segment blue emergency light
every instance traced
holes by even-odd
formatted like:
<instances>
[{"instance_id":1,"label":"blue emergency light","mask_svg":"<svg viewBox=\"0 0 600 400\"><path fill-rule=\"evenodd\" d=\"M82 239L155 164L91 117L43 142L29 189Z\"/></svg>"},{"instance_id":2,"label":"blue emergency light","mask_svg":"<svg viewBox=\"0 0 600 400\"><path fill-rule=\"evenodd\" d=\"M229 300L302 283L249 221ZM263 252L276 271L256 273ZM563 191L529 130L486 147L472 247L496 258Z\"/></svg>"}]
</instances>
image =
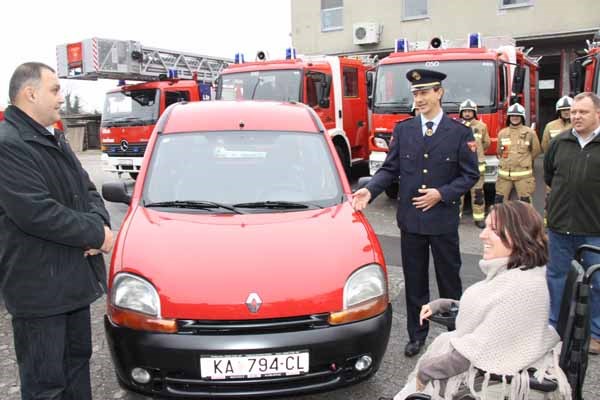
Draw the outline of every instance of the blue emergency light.
<instances>
[{"instance_id":1,"label":"blue emergency light","mask_svg":"<svg viewBox=\"0 0 600 400\"><path fill-rule=\"evenodd\" d=\"M395 52L407 52L408 50L408 43L407 39L403 38L399 39L397 39L395 43Z\"/></svg>"},{"instance_id":2,"label":"blue emergency light","mask_svg":"<svg viewBox=\"0 0 600 400\"><path fill-rule=\"evenodd\" d=\"M236 52L234 59L234 63L237 64L243 63L245 62L244 58L244 54L240 52L238 52L237 54Z\"/></svg>"},{"instance_id":3,"label":"blue emergency light","mask_svg":"<svg viewBox=\"0 0 600 400\"><path fill-rule=\"evenodd\" d=\"M470 33L468 37L469 44L469 48L481 48L481 37L480 33Z\"/></svg>"},{"instance_id":4,"label":"blue emergency light","mask_svg":"<svg viewBox=\"0 0 600 400\"><path fill-rule=\"evenodd\" d=\"M292 47L290 48L286 48L286 60L292 59L296 59L296 49Z\"/></svg>"},{"instance_id":5,"label":"blue emergency light","mask_svg":"<svg viewBox=\"0 0 600 400\"><path fill-rule=\"evenodd\" d=\"M120 86L118 87L126 85L126 81L122 79L120 80L118 80L118 82L117 86Z\"/></svg>"},{"instance_id":6,"label":"blue emergency light","mask_svg":"<svg viewBox=\"0 0 600 400\"><path fill-rule=\"evenodd\" d=\"M168 78L171 79L176 79L178 76L178 71L175 69L168 69Z\"/></svg>"}]
</instances>

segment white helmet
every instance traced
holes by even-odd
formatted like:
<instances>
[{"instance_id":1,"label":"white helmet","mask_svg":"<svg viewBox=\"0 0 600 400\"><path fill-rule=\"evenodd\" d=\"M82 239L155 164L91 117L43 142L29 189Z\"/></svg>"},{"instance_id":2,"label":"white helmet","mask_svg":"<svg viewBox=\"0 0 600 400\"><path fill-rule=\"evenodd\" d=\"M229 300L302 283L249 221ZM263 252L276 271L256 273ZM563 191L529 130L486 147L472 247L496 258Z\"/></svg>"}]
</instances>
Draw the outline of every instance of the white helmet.
<instances>
[{"instance_id":1,"label":"white helmet","mask_svg":"<svg viewBox=\"0 0 600 400\"><path fill-rule=\"evenodd\" d=\"M466 99L465 101L461 103L459 109L459 113L463 111L464 110L471 110L475 112L477 112L477 105L474 101L470 99Z\"/></svg>"},{"instance_id":2,"label":"white helmet","mask_svg":"<svg viewBox=\"0 0 600 400\"><path fill-rule=\"evenodd\" d=\"M508 108L507 115L509 116L513 115L518 116L525 118L525 109L521 104L517 103L515 103Z\"/></svg>"},{"instance_id":3,"label":"white helmet","mask_svg":"<svg viewBox=\"0 0 600 400\"><path fill-rule=\"evenodd\" d=\"M555 108L557 112L561 110L567 110L571 108L573 100L571 97L567 96L562 96L556 103L556 108Z\"/></svg>"}]
</instances>

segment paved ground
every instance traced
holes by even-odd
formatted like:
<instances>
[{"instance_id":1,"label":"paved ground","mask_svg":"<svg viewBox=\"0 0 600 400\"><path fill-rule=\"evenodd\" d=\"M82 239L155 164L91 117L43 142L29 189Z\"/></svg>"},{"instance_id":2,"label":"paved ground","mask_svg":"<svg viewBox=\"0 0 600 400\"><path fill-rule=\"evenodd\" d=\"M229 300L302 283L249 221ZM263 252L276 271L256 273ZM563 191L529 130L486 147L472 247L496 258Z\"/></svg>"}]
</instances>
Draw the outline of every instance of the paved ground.
<instances>
[{"instance_id":1,"label":"paved ground","mask_svg":"<svg viewBox=\"0 0 600 400\"><path fill-rule=\"evenodd\" d=\"M316 395L298 396L296 400L367 400L376 399L380 396L391 396L400 389L417 360L404 358L402 351L406 341L403 280L400 264L400 260L398 232L395 226L395 217L394 202L382 195L367 209L366 214L378 235L384 249L389 272L392 303L394 308L392 332L385 357L378 373L369 381L336 391ZM115 378L104 334L102 319L105 309L105 297L93 304L92 309L94 352L91 364L94 399L143 399L144 397L130 394L120 389ZM12 330L9 316L0 301L0 400L19 400L19 382L12 342ZM477 266L481 251L481 246L478 239L479 231L466 216L460 227L461 249L463 260L462 274L464 285L468 286L483 277ZM600 398L600 356L590 358L584 394L587 400ZM86 152L79 156L95 182L100 186L104 182L115 178L101 171L98 152ZM108 203L114 229L118 229L126 211L126 205ZM431 339L442 331L434 327L429 334ZM543 189L539 184L538 200ZM539 209L541 199L535 202Z\"/></svg>"}]
</instances>

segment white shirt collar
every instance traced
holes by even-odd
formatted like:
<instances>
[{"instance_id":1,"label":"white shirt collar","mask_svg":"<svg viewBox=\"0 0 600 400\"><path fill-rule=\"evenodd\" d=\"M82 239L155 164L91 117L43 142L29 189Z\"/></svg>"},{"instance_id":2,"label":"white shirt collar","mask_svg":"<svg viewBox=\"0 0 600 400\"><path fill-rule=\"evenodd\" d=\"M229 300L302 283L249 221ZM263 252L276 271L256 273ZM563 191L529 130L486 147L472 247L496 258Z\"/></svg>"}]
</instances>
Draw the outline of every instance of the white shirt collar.
<instances>
[{"instance_id":1,"label":"white shirt collar","mask_svg":"<svg viewBox=\"0 0 600 400\"><path fill-rule=\"evenodd\" d=\"M44 128L54 136L55 135L54 126L50 125L52 126L47 126Z\"/></svg>"},{"instance_id":2,"label":"white shirt collar","mask_svg":"<svg viewBox=\"0 0 600 400\"><path fill-rule=\"evenodd\" d=\"M435 132L435 130L439 124L443 116L443 110L440 109L440 112L431 120L430 121L434 123L433 129ZM424 116L421 113L421 123L423 127L425 127L427 122L429 122L429 120L426 120Z\"/></svg>"},{"instance_id":3,"label":"white shirt collar","mask_svg":"<svg viewBox=\"0 0 600 400\"><path fill-rule=\"evenodd\" d=\"M598 126L587 138L583 138L573 127L572 129L572 133L576 138L580 144L581 148L583 148L589 143L597 136L600 134L600 126Z\"/></svg>"}]
</instances>

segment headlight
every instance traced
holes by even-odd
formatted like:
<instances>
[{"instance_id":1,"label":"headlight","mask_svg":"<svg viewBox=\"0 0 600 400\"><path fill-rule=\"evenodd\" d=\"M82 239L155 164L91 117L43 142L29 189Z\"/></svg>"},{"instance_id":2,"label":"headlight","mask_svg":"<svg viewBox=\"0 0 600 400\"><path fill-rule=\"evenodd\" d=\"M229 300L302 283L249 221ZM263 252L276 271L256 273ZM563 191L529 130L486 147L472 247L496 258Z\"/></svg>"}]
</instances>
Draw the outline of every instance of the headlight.
<instances>
[{"instance_id":1,"label":"headlight","mask_svg":"<svg viewBox=\"0 0 600 400\"><path fill-rule=\"evenodd\" d=\"M153 285L141 278L127 273L123 273L116 276L113 283L111 303L117 307L134 311L149 315L156 316L160 316L160 299Z\"/></svg>"},{"instance_id":2,"label":"headlight","mask_svg":"<svg viewBox=\"0 0 600 400\"><path fill-rule=\"evenodd\" d=\"M348 279L344 287L343 300L343 310L338 312L331 313L329 317L329 323L335 325L353 322L373 317L382 313L388 308L388 294L386 278L381 266L377 264L370 264L355 271Z\"/></svg>"},{"instance_id":3,"label":"headlight","mask_svg":"<svg viewBox=\"0 0 600 400\"><path fill-rule=\"evenodd\" d=\"M386 149L386 151L389 147L388 144L386 140L380 137L375 137L373 141L374 145L382 149Z\"/></svg>"},{"instance_id":4,"label":"headlight","mask_svg":"<svg viewBox=\"0 0 600 400\"><path fill-rule=\"evenodd\" d=\"M380 266L376 264L370 264L353 273L347 281L344 290L344 310L356 305L383 295L387 293L387 287L384 274Z\"/></svg>"}]
</instances>

